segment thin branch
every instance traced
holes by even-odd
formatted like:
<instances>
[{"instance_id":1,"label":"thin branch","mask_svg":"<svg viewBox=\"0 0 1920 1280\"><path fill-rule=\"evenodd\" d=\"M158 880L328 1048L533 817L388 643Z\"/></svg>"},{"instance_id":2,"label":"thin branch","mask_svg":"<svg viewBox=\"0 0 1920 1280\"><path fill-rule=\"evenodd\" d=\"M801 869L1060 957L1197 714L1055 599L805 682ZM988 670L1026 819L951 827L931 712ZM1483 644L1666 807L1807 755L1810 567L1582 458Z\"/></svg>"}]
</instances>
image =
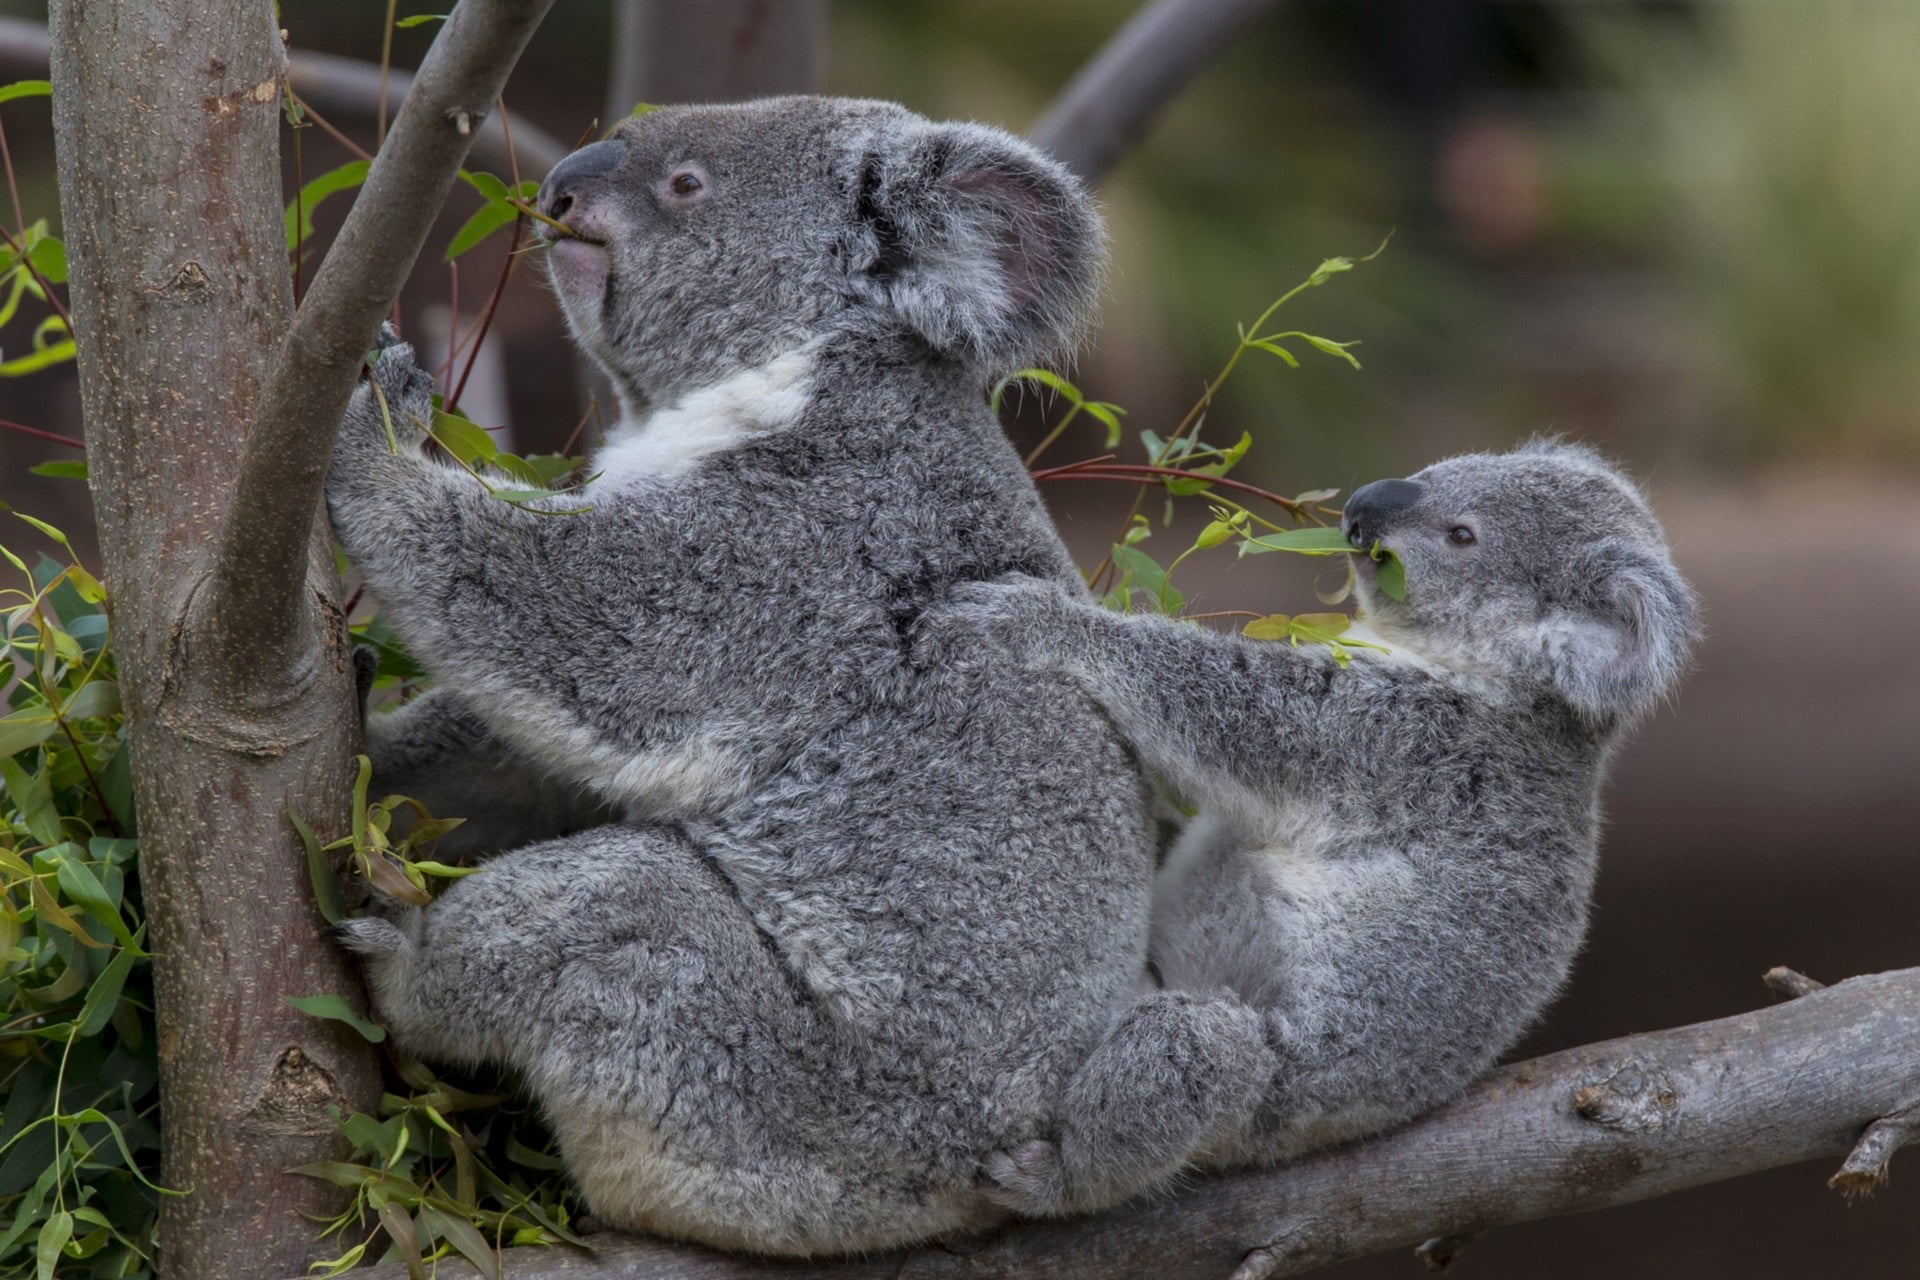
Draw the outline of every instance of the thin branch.
<instances>
[{"instance_id":1,"label":"thin branch","mask_svg":"<svg viewBox=\"0 0 1920 1280\"><path fill-rule=\"evenodd\" d=\"M289 82L297 97L331 117L359 119L370 123L375 120L381 96L380 67L366 61L295 49L290 55ZM46 73L49 38L43 25L25 20L0 18L0 80ZM523 121L516 126L516 142L521 159L528 169L544 173L573 149ZM505 140L497 120L490 119L480 124L472 143L475 162L504 172L507 162ZM410 92L414 76L395 67L389 74L389 93L403 96Z\"/></svg>"},{"instance_id":2,"label":"thin branch","mask_svg":"<svg viewBox=\"0 0 1920 1280\"><path fill-rule=\"evenodd\" d=\"M291 663L308 616L306 575L311 535L337 426L379 322L398 293L450 189L478 126L499 97L509 72L553 0L463 0L441 28L334 244L318 269L280 350L244 448L231 504L214 549L209 587L197 597L202 617L228 647L284 656Z\"/></svg>"},{"instance_id":3,"label":"thin branch","mask_svg":"<svg viewBox=\"0 0 1920 1280\"><path fill-rule=\"evenodd\" d=\"M1577 1048L1495 1070L1459 1101L1404 1130L1272 1170L1204 1178L1173 1194L1148 1198L1096 1217L1016 1224L983 1237L949 1239L917 1250L799 1267L654 1240L601 1236L593 1259L562 1249L512 1251L506 1271L522 1280L747 1280L804 1274L814 1280L875 1280L900 1276L1000 1280L1044 1274L1056 1280L1099 1280L1118 1275L1154 1276L1159 1280L1271 1280L1385 1249L1426 1245L1435 1261L1455 1253L1466 1238L1497 1225L1617 1205L1806 1160L1852 1157L1884 1172L1884 1157L1912 1132L1911 1100L1920 1096L1920 968L1853 979L1754 1013ZM401 1280L405 1268L391 1264L358 1272L367 1280ZM442 1260L443 1276L470 1276L466 1266Z\"/></svg>"},{"instance_id":4,"label":"thin branch","mask_svg":"<svg viewBox=\"0 0 1920 1280\"><path fill-rule=\"evenodd\" d=\"M1064 88L1030 132L1030 139L1092 184L1100 182L1120 157L1141 140L1163 108L1249 24L1274 8L1277 0L1156 0L1140 8Z\"/></svg>"},{"instance_id":5,"label":"thin branch","mask_svg":"<svg viewBox=\"0 0 1920 1280\"><path fill-rule=\"evenodd\" d=\"M9 431L78 449L85 449L84 442L79 439L7 420L0 420L0 430Z\"/></svg>"}]
</instances>

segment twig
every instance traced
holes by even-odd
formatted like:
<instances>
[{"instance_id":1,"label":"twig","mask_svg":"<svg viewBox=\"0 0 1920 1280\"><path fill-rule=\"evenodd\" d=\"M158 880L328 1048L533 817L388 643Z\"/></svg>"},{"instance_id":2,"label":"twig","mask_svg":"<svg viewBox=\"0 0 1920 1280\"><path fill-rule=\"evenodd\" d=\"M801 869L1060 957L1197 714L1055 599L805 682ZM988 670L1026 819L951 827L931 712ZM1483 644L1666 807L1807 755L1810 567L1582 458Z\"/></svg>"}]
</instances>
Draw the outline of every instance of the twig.
<instances>
[{"instance_id":1,"label":"twig","mask_svg":"<svg viewBox=\"0 0 1920 1280\"><path fill-rule=\"evenodd\" d=\"M1276 0L1157 0L1140 8L1064 88L1031 131L1030 138L1090 183L1098 183L1122 155L1139 141L1164 107L1248 25L1275 7Z\"/></svg>"},{"instance_id":2,"label":"twig","mask_svg":"<svg viewBox=\"0 0 1920 1280\"><path fill-rule=\"evenodd\" d=\"M1776 966L1763 974L1763 982L1775 993L1785 998L1798 998L1826 988L1825 984L1784 966Z\"/></svg>"},{"instance_id":3,"label":"twig","mask_svg":"<svg viewBox=\"0 0 1920 1280\"><path fill-rule=\"evenodd\" d=\"M0 430L5 430L83 450L85 445L83 440L6 420L0 419Z\"/></svg>"},{"instance_id":4,"label":"twig","mask_svg":"<svg viewBox=\"0 0 1920 1280\"><path fill-rule=\"evenodd\" d=\"M1176 1193L1146 1197L1098 1217L1013 1224L990 1235L802 1268L813 1280L881 1280L902 1275L1000 1280L1044 1274L1052 1280L1100 1280L1117 1275L1153 1276L1158 1280L1217 1280L1238 1270L1242 1280L1273 1280L1376 1251L1450 1240L1497 1225L1618 1205L1792 1163L1843 1156L1864 1128L1857 1160L1878 1167L1915 1112L1900 1110L1920 1095L1920 968L1853 979L1783 1004L1726 1019L1587 1046L1495 1070L1449 1107L1392 1134L1269 1170L1198 1179ZM506 1257L520 1280L743 1280L795 1275L794 1266L647 1239L597 1236L594 1259L548 1250L515 1250ZM400 1280L405 1269L391 1263L361 1272L366 1280ZM469 1276L464 1265L446 1261L443 1276ZM1585 1093L1591 1118L1574 1107Z\"/></svg>"},{"instance_id":5,"label":"twig","mask_svg":"<svg viewBox=\"0 0 1920 1280\"><path fill-rule=\"evenodd\" d=\"M1843 1193L1850 1200L1872 1193L1889 1180L1889 1166L1894 1152L1920 1135L1920 1101L1878 1119L1867 1127L1839 1170L1828 1180L1828 1186Z\"/></svg>"},{"instance_id":6,"label":"twig","mask_svg":"<svg viewBox=\"0 0 1920 1280\"><path fill-rule=\"evenodd\" d=\"M243 450L232 501L213 550L211 580L194 600L217 645L292 663L309 620L305 565L336 428L380 318L399 291L471 145L476 124L487 116L518 56L554 0L461 0L432 45L344 223L308 290L276 360Z\"/></svg>"},{"instance_id":7,"label":"twig","mask_svg":"<svg viewBox=\"0 0 1920 1280\"><path fill-rule=\"evenodd\" d=\"M1134 481L1147 484L1159 484L1165 478L1191 480L1250 494L1294 512L1302 511L1305 504L1250 484L1221 476L1213 476L1149 464L1083 463L1032 473L1032 478L1037 482L1056 479L1097 478Z\"/></svg>"}]
</instances>

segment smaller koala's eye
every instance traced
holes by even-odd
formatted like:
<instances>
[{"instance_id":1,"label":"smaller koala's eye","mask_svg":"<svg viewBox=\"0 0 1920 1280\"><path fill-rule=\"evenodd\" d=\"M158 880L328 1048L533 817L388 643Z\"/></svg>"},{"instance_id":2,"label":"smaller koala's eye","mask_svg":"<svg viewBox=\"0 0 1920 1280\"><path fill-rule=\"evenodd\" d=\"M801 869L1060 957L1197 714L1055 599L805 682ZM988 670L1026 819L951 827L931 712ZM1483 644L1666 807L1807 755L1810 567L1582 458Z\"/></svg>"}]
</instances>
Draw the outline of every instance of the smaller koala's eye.
<instances>
[{"instance_id":1,"label":"smaller koala's eye","mask_svg":"<svg viewBox=\"0 0 1920 1280\"><path fill-rule=\"evenodd\" d=\"M1456 545L1465 546L1474 544L1477 540L1476 534L1470 527L1463 525L1456 525L1449 530L1447 536L1449 541Z\"/></svg>"},{"instance_id":2,"label":"smaller koala's eye","mask_svg":"<svg viewBox=\"0 0 1920 1280\"><path fill-rule=\"evenodd\" d=\"M699 175L689 170L682 170L673 174L669 180L669 188L676 196L691 196L703 190L704 184Z\"/></svg>"}]
</instances>

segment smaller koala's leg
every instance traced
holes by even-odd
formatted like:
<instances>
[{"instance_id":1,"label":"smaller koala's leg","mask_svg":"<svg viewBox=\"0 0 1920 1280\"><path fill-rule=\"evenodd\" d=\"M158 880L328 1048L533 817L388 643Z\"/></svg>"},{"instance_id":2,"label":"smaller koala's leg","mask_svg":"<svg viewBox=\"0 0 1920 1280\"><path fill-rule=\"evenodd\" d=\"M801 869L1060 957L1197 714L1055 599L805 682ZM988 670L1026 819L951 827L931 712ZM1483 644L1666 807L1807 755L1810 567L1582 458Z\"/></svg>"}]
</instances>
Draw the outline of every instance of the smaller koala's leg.
<instances>
[{"instance_id":1,"label":"smaller koala's leg","mask_svg":"<svg viewBox=\"0 0 1920 1280\"><path fill-rule=\"evenodd\" d=\"M1156 990L1137 999L1107 1033L1071 1081L1062 1111L1065 1121L1054 1140L1034 1140L983 1161L983 1195L1002 1206L1032 1217L1103 1209L1177 1176L1210 1140L1240 1131L1250 1120L1276 1069L1259 1014L1231 995Z\"/></svg>"},{"instance_id":2,"label":"smaller koala's leg","mask_svg":"<svg viewBox=\"0 0 1920 1280\"><path fill-rule=\"evenodd\" d=\"M462 818L464 824L442 837L435 850L442 861L493 853L614 821L619 815L580 785L553 776L502 739L452 691L434 688L393 711L365 715L365 748L373 764L373 785L376 795L400 794L418 801L437 818Z\"/></svg>"}]
</instances>

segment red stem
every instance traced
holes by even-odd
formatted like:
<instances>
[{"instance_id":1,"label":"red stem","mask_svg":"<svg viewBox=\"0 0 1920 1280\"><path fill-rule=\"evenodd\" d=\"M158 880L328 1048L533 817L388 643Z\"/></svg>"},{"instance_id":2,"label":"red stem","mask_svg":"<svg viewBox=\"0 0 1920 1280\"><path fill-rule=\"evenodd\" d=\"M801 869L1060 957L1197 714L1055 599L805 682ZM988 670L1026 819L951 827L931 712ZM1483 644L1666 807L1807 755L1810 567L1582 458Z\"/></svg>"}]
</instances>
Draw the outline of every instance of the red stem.
<instances>
[{"instance_id":1,"label":"red stem","mask_svg":"<svg viewBox=\"0 0 1920 1280\"><path fill-rule=\"evenodd\" d=\"M1256 496L1291 511L1298 511L1303 504L1259 487L1224 477L1211 476L1148 464L1124 464L1096 462L1077 464L1031 473L1035 481L1058 478L1103 478L1132 481L1144 484L1158 483L1158 477L1164 477L1200 481Z\"/></svg>"},{"instance_id":2,"label":"red stem","mask_svg":"<svg viewBox=\"0 0 1920 1280\"><path fill-rule=\"evenodd\" d=\"M82 440L6 420L0 419L0 430L6 430L83 450L85 446Z\"/></svg>"}]
</instances>

